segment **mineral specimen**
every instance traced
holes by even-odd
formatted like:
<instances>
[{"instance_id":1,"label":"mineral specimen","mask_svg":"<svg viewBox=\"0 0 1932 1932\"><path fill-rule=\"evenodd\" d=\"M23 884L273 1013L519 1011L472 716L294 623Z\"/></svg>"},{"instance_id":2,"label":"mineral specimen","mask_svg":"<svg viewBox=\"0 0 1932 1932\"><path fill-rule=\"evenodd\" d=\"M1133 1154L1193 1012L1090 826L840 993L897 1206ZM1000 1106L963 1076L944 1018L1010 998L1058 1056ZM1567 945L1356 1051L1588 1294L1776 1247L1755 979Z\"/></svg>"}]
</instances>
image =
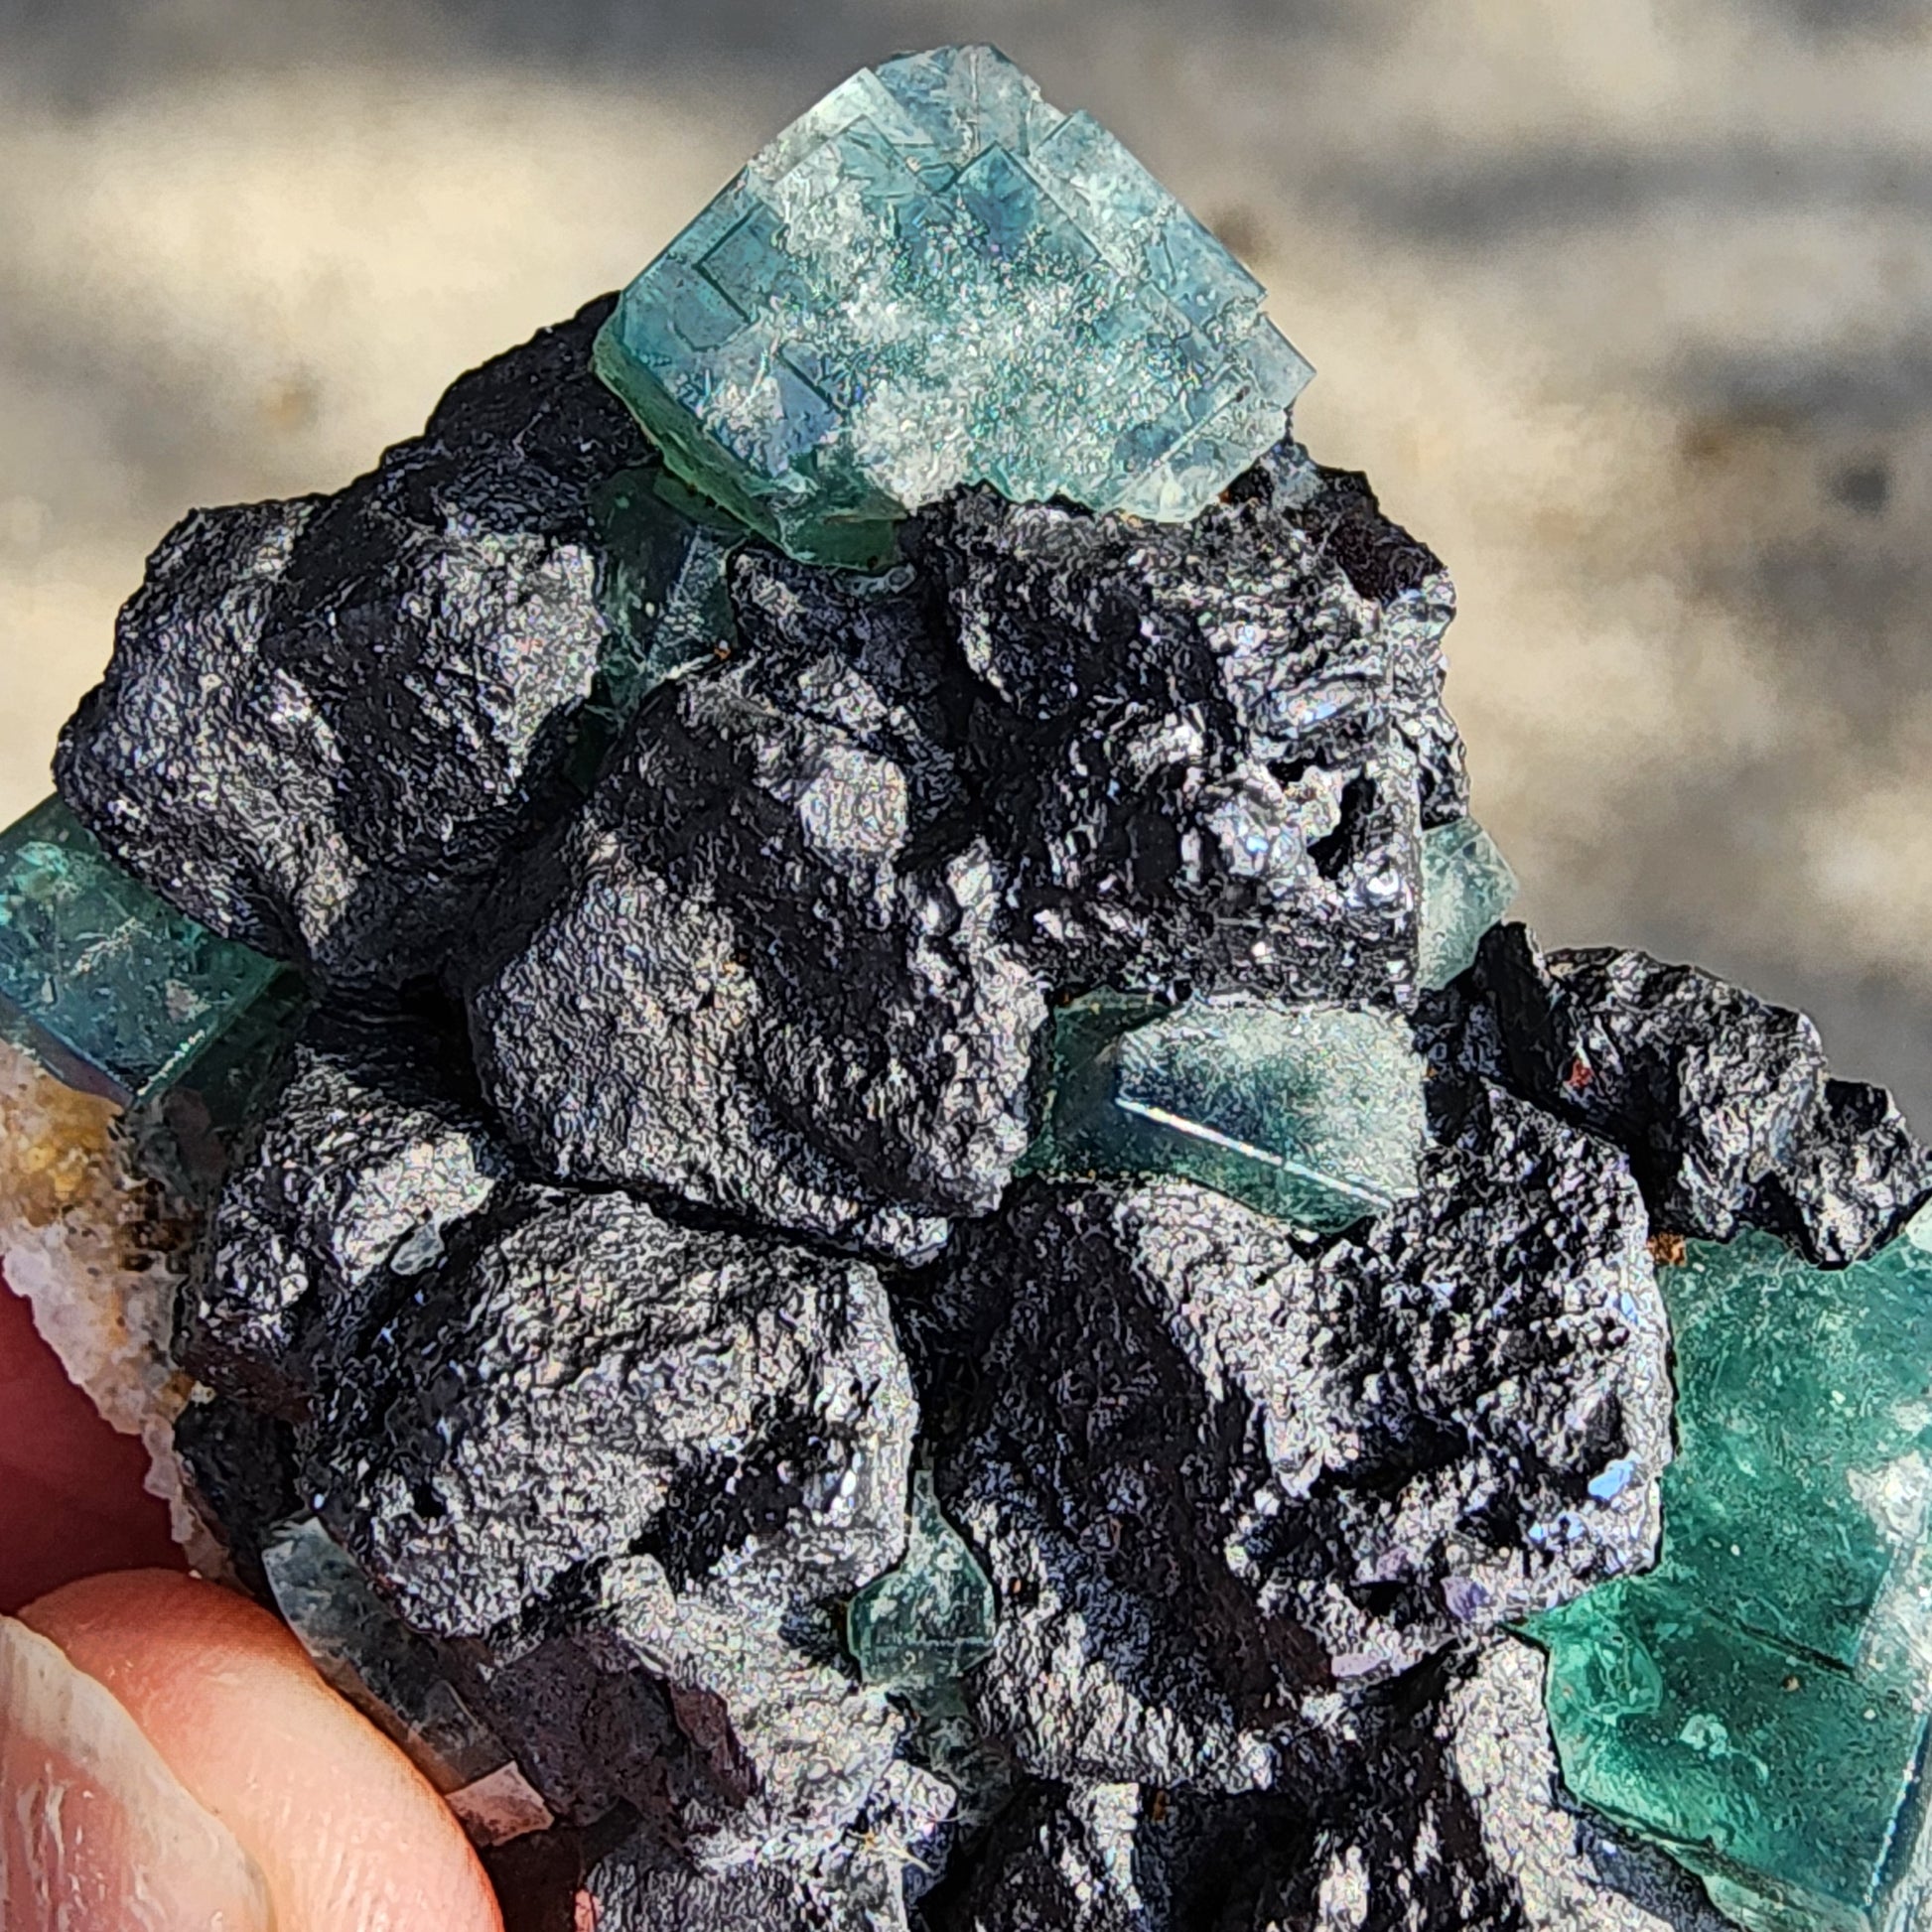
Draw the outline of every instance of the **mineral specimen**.
<instances>
[{"instance_id":1,"label":"mineral specimen","mask_svg":"<svg viewBox=\"0 0 1932 1932\"><path fill-rule=\"evenodd\" d=\"M825 563L874 564L891 555L893 520L966 483L987 482L1012 500L1060 498L1176 521L1196 513L1278 439L1284 412L1311 370L1261 315L1262 287L1090 117L1051 109L1032 81L990 47L961 47L902 57L852 76L765 148L625 291L597 342L597 366L684 477L793 555Z\"/></svg>"},{"instance_id":2,"label":"mineral specimen","mask_svg":"<svg viewBox=\"0 0 1932 1932\"><path fill-rule=\"evenodd\" d=\"M1811 1026L1702 972L1623 952L1543 953L1503 916L1513 881L1477 824L1443 687L1449 580L1354 476L1313 462L1285 415L1306 368L1259 315L1259 289L1084 115L1062 116L990 49L943 50L863 72L780 137L633 284L454 384L424 430L335 496L196 512L164 540L57 759L61 797L0 848L0 985L15 1032L83 1094L0 1040L0 1260L97 1400L151 1442L199 1560L281 1607L325 1673L419 1759L482 1843L517 1932L1705 1932L1716 1906L1753 1928L1904 1932L1932 1866L1921 1807L1932 1488L1932 1161L1880 1091L1831 1080Z\"/></svg>"},{"instance_id":3,"label":"mineral specimen","mask_svg":"<svg viewBox=\"0 0 1932 1932\"><path fill-rule=\"evenodd\" d=\"M1917 1790L1932 1657L1932 1256L1907 1239L1841 1273L1808 1267L1768 1234L1744 1233L1725 1244L1688 1243L1685 1261L1662 1272L1676 1339L1680 1459L1664 1478L1665 1539L1659 1565L1543 1618L1532 1628L1552 1652L1550 1710L1568 1781L1581 1798L1669 1844L1739 1923L1772 1932L1795 1922L1865 1930L1910 1924L1932 1898L1932 1863Z\"/></svg>"},{"instance_id":4,"label":"mineral specimen","mask_svg":"<svg viewBox=\"0 0 1932 1932\"><path fill-rule=\"evenodd\" d=\"M321 1675L405 1749L481 1844L494 1844L546 1829L555 1821L493 1732L476 1716L450 1682L453 1666L437 1646L399 1621L378 1598L360 1569L312 1516L279 1525L260 1550L263 1573L276 1606L312 1656Z\"/></svg>"},{"instance_id":5,"label":"mineral specimen","mask_svg":"<svg viewBox=\"0 0 1932 1932\"><path fill-rule=\"evenodd\" d=\"M411 1287L437 1268L457 1227L485 1208L510 1165L465 1086L460 1045L415 1017L372 1015L351 1020L325 1012L298 1038L281 1090L260 1114L250 1148L230 1176L211 1217L182 1307L181 1357L206 1383L293 1421L308 1414L316 1389L316 1356L359 1351Z\"/></svg>"},{"instance_id":6,"label":"mineral specimen","mask_svg":"<svg viewBox=\"0 0 1932 1932\"><path fill-rule=\"evenodd\" d=\"M163 542L121 617L109 671L64 732L56 766L62 795L117 861L214 931L332 978L395 983L435 969L457 941L507 849L563 799L576 723L595 703L614 634L597 596L601 555L590 497L597 485L652 460L640 435L587 366L588 347L607 301L459 381L439 405L421 438L388 451L378 468L335 495L191 513Z\"/></svg>"},{"instance_id":7,"label":"mineral specimen","mask_svg":"<svg viewBox=\"0 0 1932 1932\"><path fill-rule=\"evenodd\" d=\"M1541 955L1526 928L1509 924L1487 935L1469 979L1464 1057L1534 1102L1625 1147L1658 1227L1680 1234L1725 1240L1741 1227L1767 1228L1789 1240L1808 1260L1834 1268L1867 1255L1895 1231L1932 1188L1932 1161L1881 1090L1830 1079L1817 1030L1806 1016L1769 1005L1700 969L1663 964L1641 953L1594 949Z\"/></svg>"},{"instance_id":8,"label":"mineral specimen","mask_svg":"<svg viewBox=\"0 0 1932 1932\"><path fill-rule=\"evenodd\" d=\"M996 1613L993 1587L970 1550L940 1513L928 1471L914 1471L906 1553L899 1567L869 1584L853 1599L847 1611L848 1643L864 1679L890 1689L926 1691L947 1685L990 1655Z\"/></svg>"},{"instance_id":9,"label":"mineral specimen","mask_svg":"<svg viewBox=\"0 0 1932 1932\"><path fill-rule=\"evenodd\" d=\"M957 1240L955 1305L1001 1310L965 1430L937 1466L940 1502L988 1561L1002 1608L993 1660L967 1684L974 1706L1035 1775L1234 1790L1267 1786L1296 1729L1318 1728L1323 1699L1392 1679L1443 1649L1650 1561L1656 1534L1656 1479L1670 1451L1664 1331L1636 1189L1615 1153L1500 1095L1487 1095L1427 1158L1419 1197L1311 1260L1277 1221L1187 1182L1024 1184L998 1215Z\"/></svg>"}]
</instances>

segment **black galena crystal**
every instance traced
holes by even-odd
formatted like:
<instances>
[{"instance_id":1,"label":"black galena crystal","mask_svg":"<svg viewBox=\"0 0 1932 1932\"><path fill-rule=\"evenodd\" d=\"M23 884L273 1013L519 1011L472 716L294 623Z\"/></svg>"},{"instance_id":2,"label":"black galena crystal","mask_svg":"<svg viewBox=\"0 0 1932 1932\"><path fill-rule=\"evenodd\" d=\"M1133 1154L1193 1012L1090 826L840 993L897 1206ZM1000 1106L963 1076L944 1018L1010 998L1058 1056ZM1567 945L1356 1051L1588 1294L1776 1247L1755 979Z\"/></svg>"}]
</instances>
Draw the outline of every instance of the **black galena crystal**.
<instances>
[{"instance_id":1,"label":"black galena crystal","mask_svg":"<svg viewBox=\"0 0 1932 1932\"><path fill-rule=\"evenodd\" d=\"M164 540L57 759L62 798L137 888L304 975L272 1080L208 1144L233 1155L203 1216L176 1346L200 1387L176 1434L191 1492L231 1562L446 1787L487 1851L513 1932L596 1924L600 1932L1710 1932L1696 1883L1566 1792L1523 1623L1651 1570L1674 1507L1670 1275L1686 1246L1763 1229L1823 1268L1897 1252L1932 1166L1881 1092L1830 1080L1811 1025L1700 972L1621 952L1549 953L1492 916L1508 871L1469 818L1461 743L1442 701L1449 581L1356 477L1312 462L1277 406L1241 461L1121 373L1182 348L1247 400L1300 384L1239 270L1089 122L995 115L1034 90L985 50L950 50L855 79L891 168L846 119L813 140L869 155L896 299L930 298L912 194L992 221L948 143L981 114L980 161L1090 193L1087 256L1050 221L999 273L1129 290L1107 475L1016 502L985 481L936 487L827 366L819 455L720 440L772 399L716 386L754 292L782 305L803 249L703 216L645 279L458 381L417 438L334 496L194 513ZM944 457L990 475L1015 424L984 417ZM1693 1868L1751 1927L1754 1874L1717 1856ZM938 343L926 374L1008 398L1004 388Z\"/></svg>"}]
</instances>

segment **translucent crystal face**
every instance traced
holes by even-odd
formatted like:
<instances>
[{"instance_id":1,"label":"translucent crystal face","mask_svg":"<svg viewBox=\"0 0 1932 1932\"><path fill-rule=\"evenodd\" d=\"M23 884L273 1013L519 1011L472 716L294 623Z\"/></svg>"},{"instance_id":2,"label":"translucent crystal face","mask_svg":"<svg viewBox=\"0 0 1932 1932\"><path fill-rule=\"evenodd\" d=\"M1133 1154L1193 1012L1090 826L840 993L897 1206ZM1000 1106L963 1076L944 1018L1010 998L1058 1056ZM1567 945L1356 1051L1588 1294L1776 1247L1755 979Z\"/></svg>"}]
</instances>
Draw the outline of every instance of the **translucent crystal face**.
<instances>
[{"instance_id":1,"label":"translucent crystal face","mask_svg":"<svg viewBox=\"0 0 1932 1932\"><path fill-rule=\"evenodd\" d=\"M1179 1173L1311 1229L1337 1229L1379 1212L1416 1189L1416 1164L1424 1129L1423 1066L1404 1028L1388 1016L1351 1009L1203 1001L1164 1014L1147 1000L1102 993L1074 1003L1056 1016L1056 1075L1046 1141L1031 1165L1059 1173Z\"/></svg>"},{"instance_id":2,"label":"translucent crystal face","mask_svg":"<svg viewBox=\"0 0 1932 1932\"><path fill-rule=\"evenodd\" d=\"M277 963L216 935L169 905L113 863L61 799L52 797L0 835L0 1031L36 1053L61 1077L122 1103L138 1102L162 1090L277 978Z\"/></svg>"},{"instance_id":3,"label":"translucent crystal face","mask_svg":"<svg viewBox=\"0 0 1932 1932\"><path fill-rule=\"evenodd\" d=\"M1725 1244L1690 1242L1684 1263L1659 1271L1674 1330L1681 1453L1663 1479L1664 1553L1653 1573L1611 1584L1537 1621L1531 1633L1550 1650L1549 1708L1568 1783L1579 1797L1658 1839L1700 1873L1726 1914L1764 1932L1800 1924L1874 1932L1908 1923L1932 1898L1918 1772L1932 1683L1932 1255L1906 1235L1869 1260L1840 1272L1810 1268L1769 1235L1751 1232Z\"/></svg>"},{"instance_id":4,"label":"translucent crystal face","mask_svg":"<svg viewBox=\"0 0 1932 1932\"><path fill-rule=\"evenodd\" d=\"M889 554L894 521L965 481L985 481L1016 501L1054 497L1173 521L1190 518L1283 434L1284 413L1311 370L1261 314L1262 287L1095 121L1049 107L1031 80L991 47L961 47L902 57L847 80L764 149L626 290L597 343L597 365L685 478L801 559L874 564Z\"/></svg>"},{"instance_id":5,"label":"translucent crystal face","mask_svg":"<svg viewBox=\"0 0 1932 1932\"><path fill-rule=\"evenodd\" d=\"M928 1472L914 1472L907 1549L901 1564L858 1592L848 1609L848 1642L867 1682L909 1693L932 1691L950 1683L991 1655L995 1610L993 1587L974 1555L940 1511Z\"/></svg>"},{"instance_id":6,"label":"translucent crystal face","mask_svg":"<svg viewBox=\"0 0 1932 1932\"><path fill-rule=\"evenodd\" d=\"M487 1775L504 1763L509 1753L449 1685L431 1644L408 1630L381 1604L360 1569L313 1517L280 1524L263 1546L262 1562L276 1604L325 1677L409 1753L440 1791L448 1792Z\"/></svg>"},{"instance_id":7,"label":"translucent crystal face","mask_svg":"<svg viewBox=\"0 0 1932 1932\"><path fill-rule=\"evenodd\" d=\"M1426 831L1422 840L1423 897L1421 914L1419 983L1428 989L1446 986L1473 962L1481 936L1500 919L1516 896L1517 880L1494 842L1474 818L1463 817Z\"/></svg>"}]
</instances>

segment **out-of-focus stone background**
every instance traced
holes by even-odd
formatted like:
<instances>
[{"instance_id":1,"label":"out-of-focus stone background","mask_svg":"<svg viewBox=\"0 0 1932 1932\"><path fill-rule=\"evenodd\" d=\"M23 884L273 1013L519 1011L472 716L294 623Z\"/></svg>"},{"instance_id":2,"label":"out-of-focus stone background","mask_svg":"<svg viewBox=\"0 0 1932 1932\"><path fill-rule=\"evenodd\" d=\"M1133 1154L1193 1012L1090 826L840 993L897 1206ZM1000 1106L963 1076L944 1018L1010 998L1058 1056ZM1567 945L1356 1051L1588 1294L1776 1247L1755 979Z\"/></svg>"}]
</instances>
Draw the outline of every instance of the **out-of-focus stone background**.
<instances>
[{"instance_id":1,"label":"out-of-focus stone background","mask_svg":"<svg viewBox=\"0 0 1932 1932\"><path fill-rule=\"evenodd\" d=\"M1525 911L1550 942L1628 941L1714 965L1818 1016L1842 1072L1886 1079L1932 1131L1932 10L1925 0L0 0L0 821L41 795L54 729L106 657L113 614L155 538L189 505L335 486L417 426L449 376L635 271L758 144L855 67L906 46L993 39L1064 104L1094 111L1255 265L1285 329L1319 370L1297 421L1322 459L1368 470L1393 512L1447 556L1461 590L1450 697L1471 746L1479 808L1526 880Z\"/></svg>"}]
</instances>

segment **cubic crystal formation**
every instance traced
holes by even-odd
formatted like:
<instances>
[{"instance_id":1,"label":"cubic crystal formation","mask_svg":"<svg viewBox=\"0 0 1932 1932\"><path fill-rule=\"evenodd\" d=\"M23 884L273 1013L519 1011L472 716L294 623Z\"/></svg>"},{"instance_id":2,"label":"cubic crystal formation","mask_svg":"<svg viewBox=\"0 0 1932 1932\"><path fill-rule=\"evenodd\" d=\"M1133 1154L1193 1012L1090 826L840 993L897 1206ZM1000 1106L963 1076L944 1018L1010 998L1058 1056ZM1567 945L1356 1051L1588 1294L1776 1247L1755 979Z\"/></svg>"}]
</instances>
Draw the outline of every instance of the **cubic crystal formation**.
<instances>
[{"instance_id":1,"label":"cubic crystal formation","mask_svg":"<svg viewBox=\"0 0 1932 1932\"><path fill-rule=\"evenodd\" d=\"M1097 995L1074 1003L1056 1015L1054 1052L1058 1070L1048 1116L1050 1144L1032 1164L1062 1173L1180 1173L1306 1228L1335 1229L1374 1215L1416 1190L1416 1160L1424 1140L1424 1065L1403 1026L1386 1014L1321 1007L1278 1008L1249 1003L1201 1002L1152 1018L1147 1001Z\"/></svg>"},{"instance_id":2,"label":"cubic crystal formation","mask_svg":"<svg viewBox=\"0 0 1932 1932\"><path fill-rule=\"evenodd\" d=\"M220 938L156 896L108 859L91 833L58 796L44 802L0 836L0 1032L31 1047L71 1082L125 1105L145 1100L179 1077L199 1052L235 1021L278 975L275 961Z\"/></svg>"},{"instance_id":3,"label":"cubic crystal formation","mask_svg":"<svg viewBox=\"0 0 1932 1932\"><path fill-rule=\"evenodd\" d=\"M1881 1090L1832 1079L1811 1024L1704 973L1624 951L1549 952L1502 917L1513 882L1469 813L1461 743L1441 695L1453 594L1440 561L1288 433L1302 363L1259 318L1259 291L1112 141L981 48L901 59L854 79L767 150L638 282L458 380L416 437L334 495L194 513L163 541L56 759L62 797L0 846L0 984L25 1051L0 1039L0 1260L102 1410L147 1440L197 1561L280 1607L326 1673L419 1761L479 1842L514 1931L593 1922L612 1932L1712 1932L1715 1903L1746 1926L1901 1932L1920 1902L1932 1406L1924 1221L1932 1162ZM1554 1657L1545 1724L1526 1619Z\"/></svg>"},{"instance_id":4,"label":"cubic crystal formation","mask_svg":"<svg viewBox=\"0 0 1932 1932\"><path fill-rule=\"evenodd\" d=\"M1682 1262L1661 1272L1675 1336L1679 1459L1665 1475L1663 1556L1651 1573L1606 1586L1531 1626L1550 1651L1549 1710L1569 1786L1581 1799L1669 1846L1737 1922L1767 1932L1801 1924L1863 1932L1914 1924L1932 1898L1932 1858L1919 1786L1932 1671L1932 1255L1907 1236L1842 1273L1809 1267L1771 1236L1745 1232L1726 1244L1689 1242Z\"/></svg>"},{"instance_id":5,"label":"cubic crystal formation","mask_svg":"<svg viewBox=\"0 0 1932 1932\"><path fill-rule=\"evenodd\" d=\"M597 342L597 365L683 477L794 556L818 562L875 563L890 555L895 522L964 483L986 482L1014 501L1051 498L1178 522L1194 515L1279 437L1282 415L1312 371L1261 314L1262 287L1094 120L1050 108L1032 81L990 47L962 47L902 57L852 76L765 148L625 291Z\"/></svg>"}]
</instances>

